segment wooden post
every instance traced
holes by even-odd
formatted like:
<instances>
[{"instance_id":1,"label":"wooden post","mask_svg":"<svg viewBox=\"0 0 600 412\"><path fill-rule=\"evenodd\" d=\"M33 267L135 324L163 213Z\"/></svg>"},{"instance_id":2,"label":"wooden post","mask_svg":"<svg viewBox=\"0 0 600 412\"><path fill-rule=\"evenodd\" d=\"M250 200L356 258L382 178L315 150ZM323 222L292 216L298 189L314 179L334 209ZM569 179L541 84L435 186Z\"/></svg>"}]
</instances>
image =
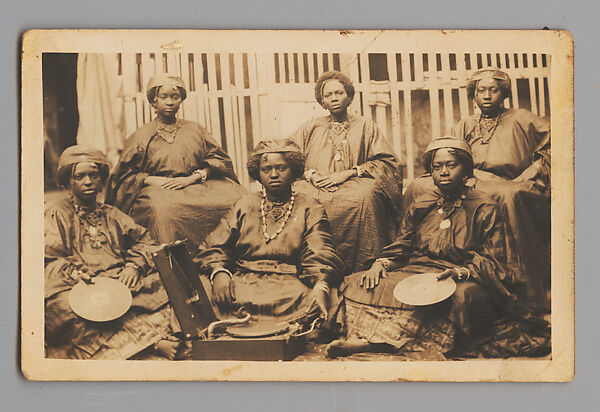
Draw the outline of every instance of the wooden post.
<instances>
[{"instance_id":1,"label":"wooden post","mask_svg":"<svg viewBox=\"0 0 600 412\"><path fill-rule=\"evenodd\" d=\"M431 129L432 139L436 138L441 136L440 114L439 105L439 92L435 53L428 53L428 65L429 85L428 85L430 101L431 125Z\"/></svg>"},{"instance_id":2,"label":"wooden post","mask_svg":"<svg viewBox=\"0 0 600 412\"><path fill-rule=\"evenodd\" d=\"M396 57L396 53L387 53L387 63L389 76L391 108L391 118L392 142L394 150L400 160L402 157L401 125L401 120L399 106L399 99L398 76Z\"/></svg>"},{"instance_id":3,"label":"wooden post","mask_svg":"<svg viewBox=\"0 0 600 412\"><path fill-rule=\"evenodd\" d=\"M257 61L255 53L247 53L248 61L249 80L250 96L250 108L252 123L252 139L251 146L254 147L262 137L264 133L260 121L259 96L259 90L257 72Z\"/></svg>"},{"instance_id":4,"label":"wooden post","mask_svg":"<svg viewBox=\"0 0 600 412\"><path fill-rule=\"evenodd\" d=\"M126 137L130 136L136 129L138 127L136 113L136 101L137 87L136 89L137 72L136 53L122 53L121 57L122 65L123 96L124 104L125 130Z\"/></svg>"},{"instance_id":5,"label":"wooden post","mask_svg":"<svg viewBox=\"0 0 600 412\"><path fill-rule=\"evenodd\" d=\"M412 123L412 103L410 75L410 61L408 53L402 53L401 57L402 69L403 73L407 73L403 80L404 117L405 130L406 148L407 178L407 182L410 183L414 178L414 157L413 146ZM417 59L416 57L420 55L415 54L415 63Z\"/></svg>"}]
</instances>

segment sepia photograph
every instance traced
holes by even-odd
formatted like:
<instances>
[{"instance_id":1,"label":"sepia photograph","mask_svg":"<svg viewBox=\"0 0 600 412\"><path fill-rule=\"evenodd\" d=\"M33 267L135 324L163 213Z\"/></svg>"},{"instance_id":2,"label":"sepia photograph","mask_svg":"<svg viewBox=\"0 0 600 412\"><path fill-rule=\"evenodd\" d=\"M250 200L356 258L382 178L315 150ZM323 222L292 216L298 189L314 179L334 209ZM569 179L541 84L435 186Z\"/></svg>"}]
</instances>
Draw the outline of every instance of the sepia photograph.
<instances>
[{"instance_id":1,"label":"sepia photograph","mask_svg":"<svg viewBox=\"0 0 600 412\"><path fill-rule=\"evenodd\" d=\"M21 206L21 350L23 374L33 380L563 381L571 381L574 371L574 293L573 38L565 31L499 31L33 30L24 34L22 55Z\"/></svg>"}]
</instances>

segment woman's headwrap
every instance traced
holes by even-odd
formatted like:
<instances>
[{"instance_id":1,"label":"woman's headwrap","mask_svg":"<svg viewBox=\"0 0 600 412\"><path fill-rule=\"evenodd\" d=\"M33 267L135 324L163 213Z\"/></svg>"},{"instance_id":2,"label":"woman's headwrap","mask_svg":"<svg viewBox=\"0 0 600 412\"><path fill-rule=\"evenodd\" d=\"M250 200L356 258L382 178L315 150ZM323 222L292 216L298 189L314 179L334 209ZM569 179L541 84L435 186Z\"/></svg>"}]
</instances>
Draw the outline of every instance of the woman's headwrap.
<instances>
[{"instance_id":1,"label":"woman's headwrap","mask_svg":"<svg viewBox=\"0 0 600 412\"><path fill-rule=\"evenodd\" d=\"M182 100L185 100L187 93L183 80L178 76L166 73L162 73L156 75L150 79L147 86L146 93L148 99L150 103L153 103L155 97L157 88L165 86L177 87L180 91L182 96Z\"/></svg>"},{"instance_id":2,"label":"woman's headwrap","mask_svg":"<svg viewBox=\"0 0 600 412\"><path fill-rule=\"evenodd\" d=\"M301 153L299 146L295 142L290 139L276 139L274 140L267 140L259 142L256 146L252 154L253 155L261 155L267 153L277 153L294 152Z\"/></svg>"},{"instance_id":3,"label":"woman's headwrap","mask_svg":"<svg viewBox=\"0 0 600 412\"><path fill-rule=\"evenodd\" d=\"M69 183L68 184L74 166L80 163L87 162L95 164L102 173L104 179L108 178L110 166L110 162L103 152L95 148L81 145L74 145L64 150L58 161L58 178L60 186L67 188Z\"/></svg>"},{"instance_id":4,"label":"woman's headwrap","mask_svg":"<svg viewBox=\"0 0 600 412\"><path fill-rule=\"evenodd\" d=\"M511 88L511 80L507 73L497 69L488 68L480 70L472 74L467 84L467 91L469 97L474 97L475 92L477 85L480 80L487 79L491 79L496 80L503 93L504 98L510 97L512 93Z\"/></svg>"},{"instance_id":5,"label":"woman's headwrap","mask_svg":"<svg viewBox=\"0 0 600 412\"><path fill-rule=\"evenodd\" d=\"M305 158L301 151L299 146L295 142L290 139L278 139L274 140L267 140L259 142L255 147L253 152L248 159L247 168L249 176L258 181L260 178L259 174L260 160L261 156L268 153L282 153L293 172L295 177L297 178L301 177L304 172L305 162Z\"/></svg>"},{"instance_id":6,"label":"woman's headwrap","mask_svg":"<svg viewBox=\"0 0 600 412\"><path fill-rule=\"evenodd\" d=\"M470 161L470 166L472 169L473 161L471 147L464 139L451 136L444 136L438 138L431 141L427 147L423 156L425 169L429 172L431 172L431 164L433 160L433 155L437 150L442 148L453 149L457 149L465 152L467 156Z\"/></svg>"},{"instance_id":7,"label":"woman's headwrap","mask_svg":"<svg viewBox=\"0 0 600 412\"><path fill-rule=\"evenodd\" d=\"M59 174L64 167L84 162L89 162L97 164L105 165L110 167L110 162L103 152L94 148L81 145L74 145L64 150L59 159L58 164L58 170Z\"/></svg>"}]
</instances>

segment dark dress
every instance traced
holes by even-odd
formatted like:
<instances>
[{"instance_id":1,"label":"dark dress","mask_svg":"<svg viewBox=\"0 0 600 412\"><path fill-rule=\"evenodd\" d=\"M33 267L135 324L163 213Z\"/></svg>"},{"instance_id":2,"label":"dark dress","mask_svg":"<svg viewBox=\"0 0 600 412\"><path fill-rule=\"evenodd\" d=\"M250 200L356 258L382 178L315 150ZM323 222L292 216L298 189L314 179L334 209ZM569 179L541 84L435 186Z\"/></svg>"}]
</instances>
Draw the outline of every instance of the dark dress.
<instances>
[{"instance_id":1,"label":"dark dress","mask_svg":"<svg viewBox=\"0 0 600 412\"><path fill-rule=\"evenodd\" d=\"M457 348L458 341L463 347L484 333L494 319L499 316L498 308L505 299L514 299L506 287L514 282L513 274L505 269L504 227L497 206L493 200L475 189L466 191L458 201L458 206L450 217L450 228L443 229L439 226L444 217L438 212L444 201L438 191L423 195L408 208L400 234L396 241L383 249L380 256L390 259L398 268L388 273L389 277L380 279L380 283L374 290L368 291L359 284L362 272L346 277L342 288L346 304L346 315L348 334L357 336L373 343L387 343L405 351L446 353ZM447 300L434 305L418 307L403 304L394 298L393 291L397 283L409 277L424 273L440 272L458 266L469 268L472 280L458 283L456 292Z\"/></svg>"},{"instance_id":2,"label":"dark dress","mask_svg":"<svg viewBox=\"0 0 600 412\"><path fill-rule=\"evenodd\" d=\"M46 356L52 358L102 359L126 359L170 334L171 311L166 294L149 254L156 248L146 229L136 224L131 218L112 206L99 203L93 216L79 207L75 207L73 201L67 198L49 207L45 213L45 322ZM75 270L86 268L97 276L117 278L127 261L139 266L143 274L133 291L133 305L123 317L110 322L91 322L77 316L71 309L69 302L69 292L78 283L70 274ZM92 236L89 230L92 217L100 223L95 225L98 235Z\"/></svg>"},{"instance_id":3,"label":"dark dress","mask_svg":"<svg viewBox=\"0 0 600 412\"><path fill-rule=\"evenodd\" d=\"M218 226L207 238L195 259L205 281L217 269L225 268L233 274L232 282L236 305L245 307L248 311L263 321L289 321L304 317L310 309L309 294L316 281L323 281L332 287L339 286L341 262L336 252L329 230L329 223L322 207L316 200L301 194L296 194L292 212L281 233L273 240L266 242L261 224L261 194L253 193L241 199L223 218ZM269 234L275 233L281 221L275 222L270 213L267 217L267 230ZM207 290L213 289L208 285Z\"/></svg>"},{"instance_id":4,"label":"dark dress","mask_svg":"<svg viewBox=\"0 0 600 412\"><path fill-rule=\"evenodd\" d=\"M114 174L111 178L107 194L107 203L114 205L134 218L137 223L149 229L153 237L161 243L167 243L188 238L191 247L195 249L216 226L223 215L246 191L237 181L230 158L214 141L208 132L197 123L181 120L181 126L178 130L174 141L169 143L157 134L155 121L141 127L127 140L122 156ZM191 175L196 169L209 168L212 176L207 182L194 184L180 190L165 189L161 187L145 185L144 180L149 176L177 177Z\"/></svg>"},{"instance_id":5,"label":"dark dress","mask_svg":"<svg viewBox=\"0 0 600 412\"><path fill-rule=\"evenodd\" d=\"M475 132L480 115L475 115L461 121L453 127L452 135L466 140L472 148L475 170L475 179L471 183L477 189L490 195L498 202L504 219L508 226L506 232L506 245L508 264L512 266L516 274L515 292L528 304L533 308L542 309L548 306L545 290L549 288L550 282L550 133L549 122L523 109L508 109L503 112L493 135L487 144L483 144ZM432 191L434 187L432 177L428 174L415 179L407 189L404 201L405 206L424 193Z\"/></svg>"},{"instance_id":6,"label":"dark dress","mask_svg":"<svg viewBox=\"0 0 600 412\"><path fill-rule=\"evenodd\" d=\"M399 162L386 139L373 121L360 116L348 115L346 132L339 134L333 132L329 116L312 119L301 126L292 137L297 143L306 157L306 170L312 169L323 176L360 166L363 176L349 179L332 192L317 189L310 183L301 180L295 184L296 191L315 197L323 206L331 223L332 232L338 250L348 270L353 271L362 266L365 261L378 253L383 247L394 239L398 229L397 221L401 205L402 191L402 180Z\"/></svg>"}]
</instances>

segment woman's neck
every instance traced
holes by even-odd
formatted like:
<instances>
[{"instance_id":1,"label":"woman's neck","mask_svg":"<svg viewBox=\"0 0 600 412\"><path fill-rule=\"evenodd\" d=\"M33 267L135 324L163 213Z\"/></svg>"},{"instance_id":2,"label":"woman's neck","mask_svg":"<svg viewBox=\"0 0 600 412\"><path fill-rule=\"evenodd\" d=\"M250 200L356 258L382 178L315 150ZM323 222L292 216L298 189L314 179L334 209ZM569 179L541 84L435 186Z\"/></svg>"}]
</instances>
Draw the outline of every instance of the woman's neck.
<instances>
[{"instance_id":1,"label":"woman's neck","mask_svg":"<svg viewBox=\"0 0 600 412\"><path fill-rule=\"evenodd\" d=\"M482 117L487 118L495 118L499 116L504 110L503 106L502 108L501 106L499 109L493 112L489 113L481 113Z\"/></svg>"},{"instance_id":2,"label":"woman's neck","mask_svg":"<svg viewBox=\"0 0 600 412\"><path fill-rule=\"evenodd\" d=\"M348 113L347 110L344 110L344 111L337 113L331 113L330 111L330 114L333 120L337 122L342 122L346 121L348 117Z\"/></svg>"},{"instance_id":3,"label":"woman's neck","mask_svg":"<svg viewBox=\"0 0 600 412\"><path fill-rule=\"evenodd\" d=\"M292 194L291 189L291 188L286 189L288 190L284 190L276 192L268 192L267 191L266 196L268 200L280 203L284 203L290 200Z\"/></svg>"},{"instance_id":4,"label":"woman's neck","mask_svg":"<svg viewBox=\"0 0 600 412\"><path fill-rule=\"evenodd\" d=\"M80 199L72 195L72 198L75 205L85 210L86 211L92 211L95 209L97 202L97 198L95 197L92 199Z\"/></svg>"},{"instance_id":5,"label":"woman's neck","mask_svg":"<svg viewBox=\"0 0 600 412\"><path fill-rule=\"evenodd\" d=\"M177 120L175 115L171 116L160 116L161 115L157 116L157 118L158 121L163 124L174 124Z\"/></svg>"}]
</instances>

